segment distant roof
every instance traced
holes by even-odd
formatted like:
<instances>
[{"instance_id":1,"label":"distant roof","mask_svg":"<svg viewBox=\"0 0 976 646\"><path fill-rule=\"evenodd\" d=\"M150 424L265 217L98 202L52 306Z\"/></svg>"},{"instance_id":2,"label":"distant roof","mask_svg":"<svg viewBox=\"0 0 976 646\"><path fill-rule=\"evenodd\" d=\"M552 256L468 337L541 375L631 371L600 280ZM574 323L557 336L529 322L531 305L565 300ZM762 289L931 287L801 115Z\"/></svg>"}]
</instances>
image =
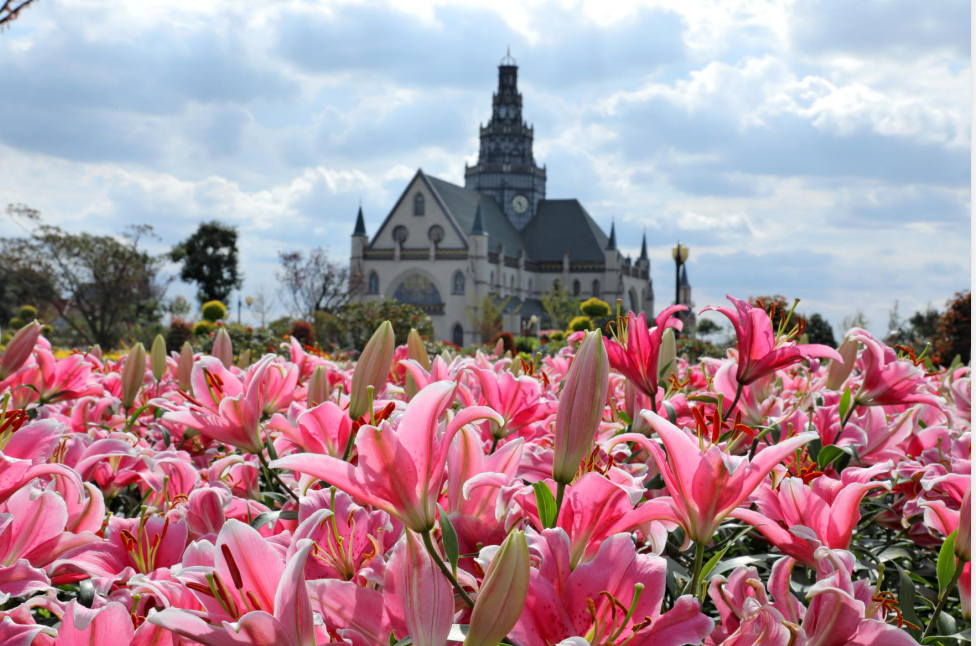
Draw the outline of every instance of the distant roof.
<instances>
[{"instance_id":1,"label":"distant roof","mask_svg":"<svg viewBox=\"0 0 976 646\"><path fill-rule=\"evenodd\" d=\"M472 231L480 195L483 226L489 237L489 250L495 252L499 243L504 244L506 256L518 256L519 250L526 247L518 231L507 218L493 198L471 189L467 189L428 175L427 178L458 223L460 229L466 233ZM531 253L527 253L527 259L532 257Z\"/></svg>"},{"instance_id":2,"label":"distant roof","mask_svg":"<svg viewBox=\"0 0 976 646\"><path fill-rule=\"evenodd\" d=\"M547 314L541 300L532 298L522 299L515 297L504 297L497 295L493 295L493 301L496 306L501 305L504 301L505 305L503 311L506 314L517 313L523 316L538 316L541 317Z\"/></svg>"},{"instance_id":3,"label":"distant roof","mask_svg":"<svg viewBox=\"0 0 976 646\"><path fill-rule=\"evenodd\" d=\"M576 199L560 199L540 201L536 216L521 232L529 256L535 261L561 261L567 251L571 261L603 263L605 259L604 251L607 247L609 241L606 235Z\"/></svg>"}]
</instances>

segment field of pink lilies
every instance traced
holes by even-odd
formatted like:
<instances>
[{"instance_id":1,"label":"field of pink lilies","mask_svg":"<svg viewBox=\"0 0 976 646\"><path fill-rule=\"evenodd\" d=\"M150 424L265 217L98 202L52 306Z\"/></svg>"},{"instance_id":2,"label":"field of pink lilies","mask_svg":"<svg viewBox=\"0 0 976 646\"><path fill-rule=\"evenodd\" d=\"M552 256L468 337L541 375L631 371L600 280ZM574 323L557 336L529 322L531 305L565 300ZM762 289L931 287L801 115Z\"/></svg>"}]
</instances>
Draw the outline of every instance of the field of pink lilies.
<instances>
[{"instance_id":1,"label":"field of pink lilies","mask_svg":"<svg viewBox=\"0 0 976 646\"><path fill-rule=\"evenodd\" d=\"M36 323L20 329L0 357L0 645L130 644L432 646L455 642L470 646L678 646L684 644L783 646L958 644L970 641L971 372L968 366L929 372L914 354L888 347L862 329L850 329L839 349L797 343L803 328L786 318L775 328L765 310L730 297L731 306L711 308L730 320L738 342L726 358L689 363L675 353L683 307L670 307L652 321L633 315L619 317L603 331L574 333L567 349L531 361L488 353L429 356L418 334L396 348L391 324L380 325L356 362L334 360L293 343L246 366L236 365L229 338L217 337L212 356L137 345L117 362L90 351L57 358Z\"/></svg>"}]
</instances>

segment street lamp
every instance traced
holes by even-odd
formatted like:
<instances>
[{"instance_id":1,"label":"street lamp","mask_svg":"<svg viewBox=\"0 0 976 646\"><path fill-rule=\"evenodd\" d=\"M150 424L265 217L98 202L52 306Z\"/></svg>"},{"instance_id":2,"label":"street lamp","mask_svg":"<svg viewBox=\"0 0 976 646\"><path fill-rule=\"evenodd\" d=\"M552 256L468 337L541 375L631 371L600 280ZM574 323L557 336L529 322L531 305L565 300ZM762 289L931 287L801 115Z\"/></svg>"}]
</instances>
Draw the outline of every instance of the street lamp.
<instances>
[{"instance_id":1,"label":"street lamp","mask_svg":"<svg viewBox=\"0 0 976 646\"><path fill-rule=\"evenodd\" d=\"M687 261L689 254L689 249L687 246L683 246L679 241L676 246L672 248L672 256L675 261L676 268L675 287L676 285L675 300L676 305L680 303L680 271L683 264Z\"/></svg>"}]
</instances>

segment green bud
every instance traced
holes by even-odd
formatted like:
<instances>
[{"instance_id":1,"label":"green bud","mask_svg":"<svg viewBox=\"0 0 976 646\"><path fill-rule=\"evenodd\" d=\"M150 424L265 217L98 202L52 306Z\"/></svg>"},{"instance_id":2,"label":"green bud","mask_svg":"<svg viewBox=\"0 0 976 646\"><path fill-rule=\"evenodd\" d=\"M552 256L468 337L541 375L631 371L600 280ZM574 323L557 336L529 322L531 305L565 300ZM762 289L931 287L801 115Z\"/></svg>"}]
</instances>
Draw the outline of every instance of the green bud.
<instances>
[{"instance_id":1,"label":"green bud","mask_svg":"<svg viewBox=\"0 0 976 646\"><path fill-rule=\"evenodd\" d=\"M351 382L349 412L351 418L355 420L369 412L370 400L367 391L367 386L373 386L374 392L378 393L382 392L386 384L391 367L395 349L395 338L392 324L388 321L384 321L377 329L367 343L357 363Z\"/></svg>"},{"instance_id":2,"label":"green bud","mask_svg":"<svg viewBox=\"0 0 976 646\"><path fill-rule=\"evenodd\" d=\"M157 335L154 340L150 352L150 364L153 375L157 382L161 381L166 369L166 360L167 356L165 340L161 335Z\"/></svg>"},{"instance_id":3,"label":"green bud","mask_svg":"<svg viewBox=\"0 0 976 646\"><path fill-rule=\"evenodd\" d=\"M132 407L144 381L146 368L146 352L141 342L137 344L129 351L122 368L122 405L126 410Z\"/></svg>"}]
</instances>

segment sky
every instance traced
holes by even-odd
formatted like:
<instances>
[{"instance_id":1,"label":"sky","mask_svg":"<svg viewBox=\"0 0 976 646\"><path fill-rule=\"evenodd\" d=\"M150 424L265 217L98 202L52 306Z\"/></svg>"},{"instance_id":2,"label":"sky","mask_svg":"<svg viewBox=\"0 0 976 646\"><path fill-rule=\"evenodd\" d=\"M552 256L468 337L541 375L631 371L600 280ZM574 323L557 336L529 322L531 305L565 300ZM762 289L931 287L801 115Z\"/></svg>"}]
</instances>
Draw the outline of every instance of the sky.
<instances>
[{"instance_id":1,"label":"sky","mask_svg":"<svg viewBox=\"0 0 976 646\"><path fill-rule=\"evenodd\" d=\"M508 47L517 60L525 117L535 128L535 157L548 167L548 198L577 198L606 230L615 221L620 249L636 257L646 229L658 308L673 299L674 270L669 251L677 239L691 248L688 272L696 307L720 303L728 293L742 298L776 293L801 298L801 311L822 313L834 326L861 309L875 334L883 334L895 300L904 316L930 305L939 308L957 291L971 289L971 81L970 2L901 0L665 0L635 3L397 0L367 3L227 0L38 0L0 38L0 204L26 203L68 230L113 234L130 224L153 224L159 251L189 236L201 220L218 219L240 227L244 294L275 290L278 251L325 247L336 260L347 260L357 206L361 202L370 234L375 231L417 169L462 184L464 164L477 160L478 125L489 119L498 63ZM176 282L168 294L192 296L194 289ZM16 230L0 216L0 236Z\"/></svg>"}]
</instances>

